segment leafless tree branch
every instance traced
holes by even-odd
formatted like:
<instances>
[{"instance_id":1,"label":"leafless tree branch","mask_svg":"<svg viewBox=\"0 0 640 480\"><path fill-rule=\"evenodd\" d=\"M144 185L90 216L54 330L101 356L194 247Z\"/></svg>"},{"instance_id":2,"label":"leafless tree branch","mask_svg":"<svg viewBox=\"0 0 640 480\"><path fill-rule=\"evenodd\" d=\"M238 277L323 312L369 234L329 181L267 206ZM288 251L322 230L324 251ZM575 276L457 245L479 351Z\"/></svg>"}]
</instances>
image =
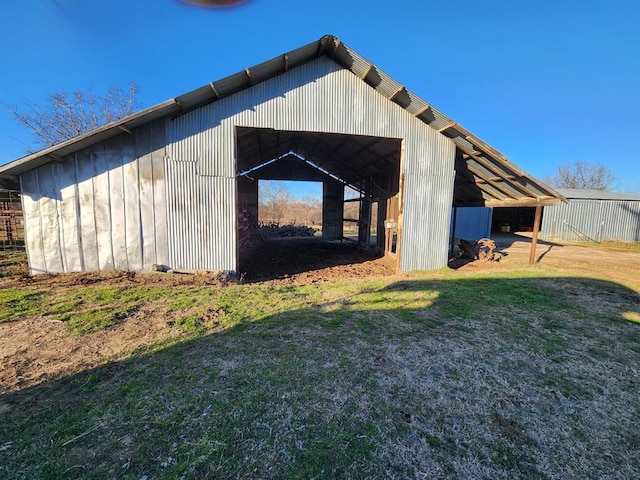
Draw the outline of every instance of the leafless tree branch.
<instances>
[{"instance_id":1,"label":"leafless tree branch","mask_svg":"<svg viewBox=\"0 0 640 480\"><path fill-rule=\"evenodd\" d=\"M22 108L1 103L18 124L32 132L34 138L32 151L54 145L92 130L100 126L124 117L140 107L135 98L139 87L131 82L126 92L121 87L114 85L103 95L95 94L90 87L85 91L76 91L70 95L65 91L54 93L49 96L46 104L42 106L29 102L25 103Z\"/></svg>"},{"instance_id":2,"label":"leafless tree branch","mask_svg":"<svg viewBox=\"0 0 640 480\"><path fill-rule=\"evenodd\" d=\"M603 165L593 165L579 161L572 164L567 164L558 166L556 174L546 179L547 183L554 187L560 188L605 190L611 187L616 180L613 174Z\"/></svg>"}]
</instances>

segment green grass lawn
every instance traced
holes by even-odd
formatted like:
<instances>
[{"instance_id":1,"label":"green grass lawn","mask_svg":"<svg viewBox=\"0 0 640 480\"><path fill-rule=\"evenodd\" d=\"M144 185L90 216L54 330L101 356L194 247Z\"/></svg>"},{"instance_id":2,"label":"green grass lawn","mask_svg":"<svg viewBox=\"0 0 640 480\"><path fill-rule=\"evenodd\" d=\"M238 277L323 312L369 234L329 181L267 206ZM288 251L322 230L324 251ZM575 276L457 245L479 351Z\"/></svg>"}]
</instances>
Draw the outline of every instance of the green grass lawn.
<instances>
[{"instance_id":1,"label":"green grass lawn","mask_svg":"<svg viewBox=\"0 0 640 480\"><path fill-rule=\"evenodd\" d=\"M468 275L447 271L392 278L306 286L238 285L166 289L144 285L122 287L86 285L55 293L17 287L0 293L0 322L26 316L66 322L70 335L83 335L127 321L127 313L159 304L181 333L96 369L0 396L0 403L12 406L0 415L0 479L119 478L131 479L252 478L316 479L325 478L640 478L640 389L640 324L631 320L639 313L640 295L610 282L554 276L553 272L532 269L499 275Z\"/></svg>"}]
</instances>

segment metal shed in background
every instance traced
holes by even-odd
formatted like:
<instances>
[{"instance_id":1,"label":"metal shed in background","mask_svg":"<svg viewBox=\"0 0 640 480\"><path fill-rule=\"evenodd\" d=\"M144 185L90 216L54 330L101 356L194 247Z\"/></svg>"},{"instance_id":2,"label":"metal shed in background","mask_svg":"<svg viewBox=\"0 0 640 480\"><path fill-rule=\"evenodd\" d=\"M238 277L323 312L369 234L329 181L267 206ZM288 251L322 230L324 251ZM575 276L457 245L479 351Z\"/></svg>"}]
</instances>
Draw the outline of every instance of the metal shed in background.
<instances>
[{"instance_id":1,"label":"metal shed in background","mask_svg":"<svg viewBox=\"0 0 640 480\"><path fill-rule=\"evenodd\" d=\"M332 35L97 129L0 167L0 183L20 187L25 220L27 250L31 273L103 270L146 270L156 263L179 269L238 270L240 232L245 214L258 204L257 178L320 178L323 183L323 234L328 238L342 237L342 208L345 186L360 192L358 241L368 248L372 205L378 205L377 249L397 258L399 271L440 268L447 264L451 207L530 206L536 209L565 200L560 194L515 166L503 155L431 106Z\"/></svg>"},{"instance_id":2,"label":"metal shed in background","mask_svg":"<svg viewBox=\"0 0 640 480\"><path fill-rule=\"evenodd\" d=\"M541 228L541 237L548 240L571 240L600 242L604 240L617 240L627 242L640 242L640 196L635 196L598 190L572 189L558 189L558 192L568 199L570 203L544 207Z\"/></svg>"},{"instance_id":3,"label":"metal shed in background","mask_svg":"<svg viewBox=\"0 0 640 480\"><path fill-rule=\"evenodd\" d=\"M451 231L452 243L455 243L455 239L475 240L490 236L491 232L493 209L485 207L453 207L451 214Z\"/></svg>"}]
</instances>

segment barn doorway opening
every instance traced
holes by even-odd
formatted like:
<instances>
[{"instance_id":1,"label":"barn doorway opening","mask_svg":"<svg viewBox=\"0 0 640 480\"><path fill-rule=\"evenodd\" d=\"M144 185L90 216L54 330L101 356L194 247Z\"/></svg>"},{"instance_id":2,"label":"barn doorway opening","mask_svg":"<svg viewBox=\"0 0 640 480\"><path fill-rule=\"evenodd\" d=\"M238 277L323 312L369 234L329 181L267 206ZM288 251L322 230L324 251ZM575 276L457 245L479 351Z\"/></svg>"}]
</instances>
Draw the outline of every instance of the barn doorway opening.
<instances>
[{"instance_id":1,"label":"barn doorway opening","mask_svg":"<svg viewBox=\"0 0 640 480\"><path fill-rule=\"evenodd\" d=\"M390 257L394 266L390 273L395 273L398 253L395 240L400 237L399 226L401 222L400 167L402 147L402 139L393 138L314 132L286 131L260 128L236 127L238 213L238 257L239 272L249 280L296 274L343 265L361 264L377 258ZM321 229L312 237L295 242L283 243L282 239L265 238L258 230L260 215L261 189L266 185L283 185L269 182L311 182L306 185L321 185L321 199L319 207L321 214ZM267 265L269 259L275 264Z\"/></svg>"},{"instance_id":2,"label":"barn doorway opening","mask_svg":"<svg viewBox=\"0 0 640 480\"><path fill-rule=\"evenodd\" d=\"M304 181L258 180L258 227L264 236L275 238L312 237L322 233L322 182Z\"/></svg>"}]
</instances>

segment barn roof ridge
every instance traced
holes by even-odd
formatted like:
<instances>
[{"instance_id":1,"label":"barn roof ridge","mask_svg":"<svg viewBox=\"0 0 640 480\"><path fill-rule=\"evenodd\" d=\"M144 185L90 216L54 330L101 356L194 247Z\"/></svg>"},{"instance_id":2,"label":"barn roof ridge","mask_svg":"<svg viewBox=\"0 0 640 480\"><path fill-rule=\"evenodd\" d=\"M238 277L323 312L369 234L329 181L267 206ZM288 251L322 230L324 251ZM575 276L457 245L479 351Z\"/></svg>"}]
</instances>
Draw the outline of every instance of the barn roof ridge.
<instances>
[{"instance_id":1,"label":"barn roof ridge","mask_svg":"<svg viewBox=\"0 0 640 480\"><path fill-rule=\"evenodd\" d=\"M168 116L178 116L231 95L321 57L326 56L342 67L350 71L376 91L452 141L462 156L468 171L466 183L472 183L482 191L485 206L552 204L567 200L561 194L528 174L514 164L503 154L474 135L405 87L332 35L325 35L318 40L168 100L142 110L55 145L27 155L0 167L0 181L15 180L20 174L78 151L91 145Z\"/></svg>"}]
</instances>

